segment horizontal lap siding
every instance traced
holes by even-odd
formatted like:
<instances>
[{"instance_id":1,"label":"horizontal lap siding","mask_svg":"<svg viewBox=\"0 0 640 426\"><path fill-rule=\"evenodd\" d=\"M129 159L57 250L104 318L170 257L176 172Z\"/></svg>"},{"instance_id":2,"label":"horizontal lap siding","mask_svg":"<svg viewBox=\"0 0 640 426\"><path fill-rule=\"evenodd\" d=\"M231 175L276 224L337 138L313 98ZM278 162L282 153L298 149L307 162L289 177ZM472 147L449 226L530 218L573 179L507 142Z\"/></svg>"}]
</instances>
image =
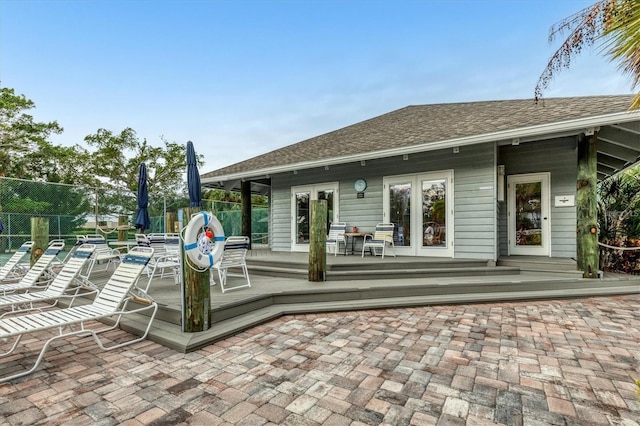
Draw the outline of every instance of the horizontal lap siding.
<instances>
[{"instance_id":1,"label":"horizontal lap siding","mask_svg":"<svg viewBox=\"0 0 640 426\"><path fill-rule=\"evenodd\" d=\"M559 139L539 142L524 143L517 146L504 146L499 149L499 163L505 165L505 170L507 175L543 172L550 172L550 193L551 249L551 257L576 257L576 211L575 207L554 207L554 197L561 195L575 195L575 191L577 175L577 147L575 137ZM500 255L508 255L507 206L505 201L499 208L499 229Z\"/></svg>"},{"instance_id":2,"label":"horizontal lap siding","mask_svg":"<svg viewBox=\"0 0 640 426\"><path fill-rule=\"evenodd\" d=\"M496 242L495 227L496 214L495 209L495 156L494 143L459 148L461 153L453 155L451 160L455 162L454 185L455 206L454 221L454 249L456 258L470 258L493 259L495 255L495 246Z\"/></svg>"},{"instance_id":3,"label":"horizontal lap siding","mask_svg":"<svg viewBox=\"0 0 640 426\"><path fill-rule=\"evenodd\" d=\"M272 176L273 225L271 232L271 239L274 250L291 250L291 206L290 187L295 186L339 181L339 220L347 223L348 227L357 226L360 232L373 232L376 224L388 220L383 217L383 178L397 175L427 173L435 171L453 169L455 205L454 219L455 257L480 258L493 258L495 250L495 198L493 189L480 189L480 187L494 187L494 156L493 143L474 147L461 147L459 153L453 154L449 149L410 155L407 161L398 156L366 161L365 167L358 162L325 168L301 170L296 174L288 173ZM368 182L363 198L358 198L352 184L359 178L363 178ZM459 233L464 238L457 242Z\"/></svg>"}]
</instances>

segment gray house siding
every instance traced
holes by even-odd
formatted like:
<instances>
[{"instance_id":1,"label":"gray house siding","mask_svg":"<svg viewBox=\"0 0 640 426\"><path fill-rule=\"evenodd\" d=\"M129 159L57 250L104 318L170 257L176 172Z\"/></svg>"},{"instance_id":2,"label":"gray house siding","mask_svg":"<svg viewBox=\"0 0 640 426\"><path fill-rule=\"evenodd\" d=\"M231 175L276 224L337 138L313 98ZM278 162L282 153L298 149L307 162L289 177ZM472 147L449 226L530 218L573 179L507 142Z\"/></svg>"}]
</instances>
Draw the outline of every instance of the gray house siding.
<instances>
[{"instance_id":1,"label":"gray house siding","mask_svg":"<svg viewBox=\"0 0 640 426\"><path fill-rule=\"evenodd\" d=\"M339 220L347 222L348 226L357 226L361 232L372 232L376 224L386 220L383 216L383 177L424 173L442 170L454 169L454 257L491 259L495 258L495 223L496 219L495 204L495 156L494 143L459 148L459 154L447 149L410 155L407 160L397 156L367 161L363 167L360 163L332 166L327 170L319 168L271 176L273 215L270 239L273 251L289 251L291 247L291 186L339 181ZM367 187L364 198L358 198L352 184L358 177L367 180Z\"/></svg>"},{"instance_id":2,"label":"gray house siding","mask_svg":"<svg viewBox=\"0 0 640 426\"><path fill-rule=\"evenodd\" d=\"M499 163L505 165L506 175L511 175L541 172L550 172L550 205L551 237L551 256L572 258L576 257L576 211L575 207L554 207L554 196L569 195L575 195L575 191L577 171L577 144L574 136L560 139L523 144L515 146L504 146L499 148ZM506 201L499 203L499 239L500 255L508 255L508 239L507 206Z\"/></svg>"}]
</instances>

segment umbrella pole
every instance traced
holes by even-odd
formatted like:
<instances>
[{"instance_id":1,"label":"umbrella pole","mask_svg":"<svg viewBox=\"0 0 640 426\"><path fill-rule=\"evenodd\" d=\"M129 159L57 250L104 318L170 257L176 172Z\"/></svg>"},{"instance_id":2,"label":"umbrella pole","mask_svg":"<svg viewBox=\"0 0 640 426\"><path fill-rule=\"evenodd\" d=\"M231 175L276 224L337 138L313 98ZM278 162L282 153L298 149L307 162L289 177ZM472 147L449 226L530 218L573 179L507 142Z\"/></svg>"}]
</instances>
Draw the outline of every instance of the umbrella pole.
<instances>
[{"instance_id":1,"label":"umbrella pole","mask_svg":"<svg viewBox=\"0 0 640 426\"><path fill-rule=\"evenodd\" d=\"M211 307L210 284L210 270L206 270L202 272L195 270L187 264L188 260L188 256L182 255L183 283L183 332L197 332L209 330L211 323ZM185 208L183 211L183 216L187 222L191 215L200 211L200 208Z\"/></svg>"}]
</instances>

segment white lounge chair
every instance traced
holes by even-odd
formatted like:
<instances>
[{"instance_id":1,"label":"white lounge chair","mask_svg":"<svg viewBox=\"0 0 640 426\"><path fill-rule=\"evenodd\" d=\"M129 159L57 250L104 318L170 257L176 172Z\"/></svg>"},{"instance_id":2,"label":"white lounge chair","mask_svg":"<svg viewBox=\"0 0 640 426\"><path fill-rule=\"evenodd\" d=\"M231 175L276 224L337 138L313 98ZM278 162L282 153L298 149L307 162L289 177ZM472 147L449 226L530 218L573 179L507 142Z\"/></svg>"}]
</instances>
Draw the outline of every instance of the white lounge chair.
<instances>
[{"instance_id":1,"label":"white lounge chair","mask_svg":"<svg viewBox=\"0 0 640 426\"><path fill-rule=\"evenodd\" d=\"M100 235L86 235L79 238L82 239L83 244L94 244L96 247L94 252L88 264L86 275L90 276L93 271L96 264L101 263L106 263L104 271L107 271L112 264L117 264L120 260L121 252L117 249L109 247L108 243L104 237Z\"/></svg>"},{"instance_id":2,"label":"white lounge chair","mask_svg":"<svg viewBox=\"0 0 640 426\"><path fill-rule=\"evenodd\" d=\"M154 248L154 254L145 270L149 278L144 291L147 291L154 277L158 272L163 279L167 273L173 275L175 284L179 284L180 271L182 266L179 253L180 249L179 242L179 234L136 234L136 239L139 246L148 246Z\"/></svg>"},{"instance_id":3,"label":"white lounge chair","mask_svg":"<svg viewBox=\"0 0 640 426\"><path fill-rule=\"evenodd\" d=\"M29 254L32 247L34 243L33 241L27 241L19 247L16 251L7 261L0 269L0 280L15 277L20 275L16 273L16 270L20 270L22 269L21 265L20 265L26 255Z\"/></svg>"},{"instance_id":4,"label":"white lounge chair","mask_svg":"<svg viewBox=\"0 0 640 426\"><path fill-rule=\"evenodd\" d=\"M34 364L31 368L16 373L14 368L17 361L5 362L5 369L9 371L0 378L0 383L30 374L39 366L49 345L56 340L73 336L84 337L92 336L99 347L104 350L111 350L146 339L157 310L157 303L135 287L135 285L153 253L153 249L144 247L135 247L125 255L111 277L91 304L9 317L0 319L0 341L8 341L11 347L0 355L0 357L7 357L15 352L23 336L30 336L35 333L53 329L58 333L50 338L43 337L44 343ZM150 316L142 315L138 316L149 321L143 335L123 342L106 346L100 338L100 334L118 327L122 316L151 310ZM102 328L96 326L95 321L114 319L113 325ZM127 310L130 300L139 303L140 307ZM34 338L43 335L35 334Z\"/></svg>"},{"instance_id":5,"label":"white lounge chair","mask_svg":"<svg viewBox=\"0 0 640 426\"><path fill-rule=\"evenodd\" d=\"M394 243L393 238L395 224L391 223L380 223L377 224L373 235L365 235L362 250L362 257L364 257L365 251L367 249L373 249L373 253L375 254L375 249L379 247L382 251L382 255L381 259L384 259L385 249L388 245L392 251L392 255L395 257Z\"/></svg>"},{"instance_id":6,"label":"white lounge chair","mask_svg":"<svg viewBox=\"0 0 640 426\"><path fill-rule=\"evenodd\" d=\"M217 271L220 282L220 286L222 293L230 290L234 290L249 287L251 287L250 280L246 263L246 255L249 248L249 238L245 236L231 236L226 239L223 252L221 259L212 268ZM236 285L232 287L227 287L227 278L230 277L242 277L246 281L240 285ZM211 281L214 282L212 277Z\"/></svg>"},{"instance_id":7,"label":"white lounge chair","mask_svg":"<svg viewBox=\"0 0 640 426\"><path fill-rule=\"evenodd\" d=\"M341 242L345 247L345 253L346 251L346 240L344 234L346 231L346 222L338 222L330 224L328 235L326 241L327 250L328 249L333 246L334 250L334 256L338 256L337 255L339 248Z\"/></svg>"},{"instance_id":8,"label":"white lounge chair","mask_svg":"<svg viewBox=\"0 0 640 426\"><path fill-rule=\"evenodd\" d=\"M52 274L42 281L42 277L47 274L47 270L56 257L64 248L64 241L56 240L51 242L44 252L24 275L18 280L9 280L13 282L4 281L0 282L0 295L3 296L17 291L30 289L39 286L41 287L52 280Z\"/></svg>"},{"instance_id":9,"label":"white lounge chair","mask_svg":"<svg viewBox=\"0 0 640 426\"><path fill-rule=\"evenodd\" d=\"M97 288L90 283L85 277L80 277L80 273L83 268L95 249L95 245L89 244L84 244L75 251L49 285L43 291L35 291L23 293L5 295L0 297L0 309L10 308L10 310L0 315L0 318L9 314L22 313L26 311L39 310L55 307L61 299L70 299L69 306L71 306L82 288L90 291L84 292L83 295L97 292Z\"/></svg>"}]
</instances>

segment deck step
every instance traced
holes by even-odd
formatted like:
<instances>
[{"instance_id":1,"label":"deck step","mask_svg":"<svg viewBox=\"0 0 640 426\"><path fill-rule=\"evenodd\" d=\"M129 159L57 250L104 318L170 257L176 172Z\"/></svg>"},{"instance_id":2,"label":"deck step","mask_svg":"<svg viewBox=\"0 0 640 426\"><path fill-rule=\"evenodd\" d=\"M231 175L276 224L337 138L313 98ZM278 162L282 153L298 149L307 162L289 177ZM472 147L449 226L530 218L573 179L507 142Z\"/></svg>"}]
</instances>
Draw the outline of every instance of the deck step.
<instances>
[{"instance_id":1,"label":"deck step","mask_svg":"<svg viewBox=\"0 0 640 426\"><path fill-rule=\"evenodd\" d=\"M519 267L524 272L547 272L555 274L559 273L578 278L582 277L583 273L577 269L577 263L574 259L566 258L555 258L536 256L503 256L498 259L497 265L502 266Z\"/></svg>"},{"instance_id":2,"label":"deck step","mask_svg":"<svg viewBox=\"0 0 640 426\"><path fill-rule=\"evenodd\" d=\"M471 286L463 283L438 286L431 285L422 287L408 286L399 286L395 288L381 288L359 291L347 288L340 292L334 290L323 293L316 290L310 291L286 292L289 294L266 295L254 304L236 304L234 314L224 312L229 307L224 307L213 312L212 327L208 330L197 333L182 333L180 324L163 320L156 317L149 334L149 339L163 345L184 353L194 351L214 342L236 334L246 329L285 315L359 310L397 307L426 306L436 304L469 303L514 300L528 300L588 296L596 296L630 294L637 294L640 280L613 283L609 286L603 286L601 280L566 280L545 280L541 281L492 283ZM122 329L139 335L146 326L145 319L141 316L137 317L133 315L123 320Z\"/></svg>"}]
</instances>

